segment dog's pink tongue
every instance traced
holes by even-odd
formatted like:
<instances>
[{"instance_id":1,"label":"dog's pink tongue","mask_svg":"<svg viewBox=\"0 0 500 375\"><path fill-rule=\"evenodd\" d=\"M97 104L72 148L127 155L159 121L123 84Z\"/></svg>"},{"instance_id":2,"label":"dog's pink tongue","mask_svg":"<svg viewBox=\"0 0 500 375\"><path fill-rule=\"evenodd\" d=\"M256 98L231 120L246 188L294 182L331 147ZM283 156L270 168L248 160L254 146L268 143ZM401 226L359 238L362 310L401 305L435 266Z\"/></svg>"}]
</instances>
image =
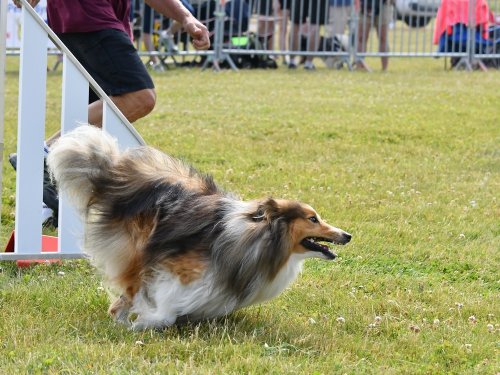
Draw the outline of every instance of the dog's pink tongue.
<instances>
[{"instance_id":1,"label":"dog's pink tongue","mask_svg":"<svg viewBox=\"0 0 500 375\"><path fill-rule=\"evenodd\" d=\"M324 249L322 250L328 251L331 249L326 245L320 244L319 245Z\"/></svg>"}]
</instances>

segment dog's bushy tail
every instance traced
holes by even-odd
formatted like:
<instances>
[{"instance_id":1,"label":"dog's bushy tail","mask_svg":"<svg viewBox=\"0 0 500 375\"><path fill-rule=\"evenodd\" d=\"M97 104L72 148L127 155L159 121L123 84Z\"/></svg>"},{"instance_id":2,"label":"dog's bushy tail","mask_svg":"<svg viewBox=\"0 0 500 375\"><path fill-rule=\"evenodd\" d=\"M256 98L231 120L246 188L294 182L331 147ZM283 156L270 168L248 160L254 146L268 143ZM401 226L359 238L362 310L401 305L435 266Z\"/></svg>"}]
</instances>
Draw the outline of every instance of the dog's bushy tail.
<instances>
[{"instance_id":1,"label":"dog's bushy tail","mask_svg":"<svg viewBox=\"0 0 500 375\"><path fill-rule=\"evenodd\" d=\"M102 180L110 170L119 156L119 149L116 140L107 133L96 127L88 125L83 125L66 134L54 143L47 158L49 169L58 186L59 190L64 192L81 214L85 215L94 191L96 181Z\"/></svg>"}]
</instances>

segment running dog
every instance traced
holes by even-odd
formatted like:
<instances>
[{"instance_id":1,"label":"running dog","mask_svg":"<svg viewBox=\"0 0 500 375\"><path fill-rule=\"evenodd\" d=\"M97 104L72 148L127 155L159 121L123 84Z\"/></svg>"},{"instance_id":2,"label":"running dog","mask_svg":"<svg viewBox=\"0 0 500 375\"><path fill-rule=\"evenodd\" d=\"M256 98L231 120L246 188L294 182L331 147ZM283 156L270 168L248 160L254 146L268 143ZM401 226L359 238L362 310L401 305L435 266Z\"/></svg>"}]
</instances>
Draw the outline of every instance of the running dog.
<instances>
[{"instance_id":1,"label":"running dog","mask_svg":"<svg viewBox=\"0 0 500 375\"><path fill-rule=\"evenodd\" d=\"M150 147L144 146L120 151L114 138L96 127L84 125L61 137L52 147L48 157L49 169L59 188L72 202L82 217L85 225L82 243L83 249L119 296L110 306L109 313L116 320L130 326L134 329L159 328L188 320L193 321L223 316L237 309L271 299L281 293L297 276L305 259L314 257L332 261L336 256L325 243L344 245L350 241L352 235L325 223L310 205L295 201L268 198L260 200L244 201L221 189L210 176L200 173L185 163Z\"/></svg>"}]
</instances>

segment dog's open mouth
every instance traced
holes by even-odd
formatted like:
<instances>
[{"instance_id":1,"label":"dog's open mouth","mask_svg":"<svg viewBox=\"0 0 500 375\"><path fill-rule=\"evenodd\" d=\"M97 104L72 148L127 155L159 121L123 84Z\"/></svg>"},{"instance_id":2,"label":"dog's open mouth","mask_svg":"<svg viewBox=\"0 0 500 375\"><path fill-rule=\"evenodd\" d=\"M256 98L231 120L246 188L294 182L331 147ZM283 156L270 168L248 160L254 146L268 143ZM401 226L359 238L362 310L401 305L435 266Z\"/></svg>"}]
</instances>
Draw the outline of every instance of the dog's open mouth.
<instances>
[{"instance_id":1,"label":"dog's open mouth","mask_svg":"<svg viewBox=\"0 0 500 375\"><path fill-rule=\"evenodd\" d=\"M310 251L314 251L322 253L326 258L332 260L336 258L336 254L333 253L328 245L319 242L325 242L333 245L333 240L325 238L319 237L306 237L301 241L301 245Z\"/></svg>"}]
</instances>

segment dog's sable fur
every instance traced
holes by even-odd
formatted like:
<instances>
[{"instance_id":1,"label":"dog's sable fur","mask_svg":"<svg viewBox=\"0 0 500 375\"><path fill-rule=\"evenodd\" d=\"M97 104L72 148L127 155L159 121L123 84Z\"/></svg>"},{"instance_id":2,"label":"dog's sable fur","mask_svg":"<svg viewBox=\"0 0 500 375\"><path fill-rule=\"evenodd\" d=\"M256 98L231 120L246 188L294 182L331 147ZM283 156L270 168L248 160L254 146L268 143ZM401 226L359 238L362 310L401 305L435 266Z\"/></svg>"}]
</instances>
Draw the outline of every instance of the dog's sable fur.
<instances>
[{"instance_id":1,"label":"dog's sable fur","mask_svg":"<svg viewBox=\"0 0 500 375\"><path fill-rule=\"evenodd\" d=\"M236 309L273 298L289 285L299 273L303 260L310 257L332 259L336 256L322 242L341 244L349 242L351 235L325 223L311 207L300 202L269 198L245 202L219 188L210 176L199 173L190 166L151 147L138 147L121 152L112 136L92 126L81 126L57 140L48 157L48 165L61 191L68 196L77 208L85 222L83 249L121 296L112 304L109 311L114 318L137 329L167 326L186 319L197 320L225 315ZM132 314L138 316L132 323L129 318Z\"/></svg>"}]
</instances>

